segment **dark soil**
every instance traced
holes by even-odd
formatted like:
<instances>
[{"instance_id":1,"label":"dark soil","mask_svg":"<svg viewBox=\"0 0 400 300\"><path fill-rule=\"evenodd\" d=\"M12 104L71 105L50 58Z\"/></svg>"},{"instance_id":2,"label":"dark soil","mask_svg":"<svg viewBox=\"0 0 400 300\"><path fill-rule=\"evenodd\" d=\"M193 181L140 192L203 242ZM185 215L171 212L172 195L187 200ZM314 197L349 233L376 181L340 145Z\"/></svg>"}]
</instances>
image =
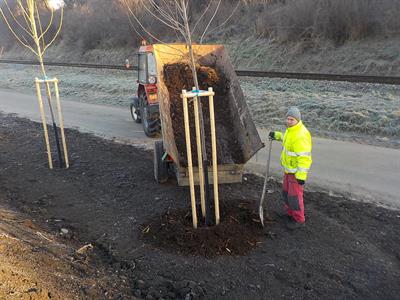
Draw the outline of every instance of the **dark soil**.
<instances>
[{"instance_id":1,"label":"dark soil","mask_svg":"<svg viewBox=\"0 0 400 300\"><path fill-rule=\"evenodd\" d=\"M262 189L263 179L247 174L243 184L221 185L220 192L223 222L233 238L241 240L243 244L261 242L250 251L232 247L236 253L229 255L223 251L225 237L217 250L216 239L208 241L201 235L203 231L217 232L225 229L200 229L198 234L189 227L190 203L188 189L177 186L173 180L163 185L154 183L152 171L152 154L132 146L119 144L70 130L66 132L69 145L71 168L67 170L56 169L51 172L47 167L41 125L10 116L0 116L0 201L12 207L56 235L60 233L60 228L67 228L70 233L66 243L92 244L97 258L89 260L92 268L111 272L114 276L109 278L109 289L113 291L113 299L131 299L135 296L150 299L336 299L397 299L400 292L400 213L370 204L351 201L343 197L332 197L323 193L305 193L307 226L299 231L291 232L285 228L284 221L278 218L264 228L262 237L253 219ZM281 208L280 183L270 181L267 201L269 211ZM227 207L236 208L239 203L249 203L237 228ZM192 244L196 235L212 250L213 256L206 251L194 251ZM178 241L168 243L167 234L156 235L163 230ZM121 283L128 285L129 289L111 289ZM90 298L89 294L75 294L78 299ZM143 237L146 226L151 224L147 236ZM157 236L155 241L148 241L152 235ZM241 217L237 210L232 216ZM247 225L252 229L244 234ZM183 236L186 229L190 236ZM171 224L171 220L176 220L177 224Z\"/></svg>"},{"instance_id":2,"label":"dark soil","mask_svg":"<svg viewBox=\"0 0 400 300\"><path fill-rule=\"evenodd\" d=\"M207 257L214 257L220 255L244 255L263 242L263 232L258 215L254 210L254 203L250 203L245 201L234 201L226 203L220 208L222 212L221 217L222 221L218 226L193 228L191 212L186 209L175 210L170 210L164 215L154 221L144 225L142 231L144 240L154 244L162 249L164 248L172 252L181 253L187 255L199 255Z\"/></svg>"},{"instance_id":3,"label":"dark soil","mask_svg":"<svg viewBox=\"0 0 400 300\"><path fill-rule=\"evenodd\" d=\"M229 86L223 74L219 74L217 70L206 66L197 66L197 72L200 89L207 90L211 86L215 93L214 101L217 145L217 155L219 164L241 164L245 162L242 154L242 150L236 139L229 103L227 95ZM182 90L191 91L194 85L193 75L189 65L181 63L166 65L164 66L165 82L170 95L170 114L181 165L187 166L187 160L183 107L183 102L181 96ZM210 124L208 97L201 97L204 125L207 157L210 164L212 160ZM197 153L197 149L195 132L194 111L193 102L189 101L189 109L192 153ZM197 166L197 155L193 155L193 164Z\"/></svg>"}]
</instances>

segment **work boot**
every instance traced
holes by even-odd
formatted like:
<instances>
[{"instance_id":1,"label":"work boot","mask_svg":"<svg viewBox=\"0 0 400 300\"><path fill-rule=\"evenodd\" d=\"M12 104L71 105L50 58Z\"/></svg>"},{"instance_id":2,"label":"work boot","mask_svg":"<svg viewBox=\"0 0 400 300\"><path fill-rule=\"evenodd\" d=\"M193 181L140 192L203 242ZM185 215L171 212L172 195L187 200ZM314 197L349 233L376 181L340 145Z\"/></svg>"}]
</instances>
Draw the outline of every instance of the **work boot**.
<instances>
[{"instance_id":1,"label":"work boot","mask_svg":"<svg viewBox=\"0 0 400 300\"><path fill-rule=\"evenodd\" d=\"M296 222L296 221L292 219L292 220L287 223L286 225L289 230L292 230L301 229L305 227L305 222L299 223L301 222Z\"/></svg>"}]
</instances>

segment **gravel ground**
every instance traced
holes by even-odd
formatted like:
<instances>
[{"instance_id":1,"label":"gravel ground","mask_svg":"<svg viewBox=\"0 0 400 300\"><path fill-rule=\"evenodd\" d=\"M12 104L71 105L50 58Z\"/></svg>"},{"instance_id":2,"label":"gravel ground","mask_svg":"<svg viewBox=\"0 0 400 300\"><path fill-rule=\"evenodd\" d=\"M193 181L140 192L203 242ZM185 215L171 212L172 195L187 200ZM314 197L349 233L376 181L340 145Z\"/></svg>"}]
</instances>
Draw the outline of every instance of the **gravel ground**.
<instances>
[{"instance_id":1,"label":"gravel ground","mask_svg":"<svg viewBox=\"0 0 400 300\"><path fill-rule=\"evenodd\" d=\"M400 212L377 207L372 204L356 202L339 195L333 197L325 193L305 192L307 227L294 233L285 228L285 221L278 218L267 224L264 230L259 226L262 235L241 237L243 243L257 241L254 249L243 255L236 255L221 247L212 259L201 255L186 255L182 245L192 240L190 234L175 236L173 231L169 231L171 240L176 241L175 247L164 247L151 238L163 216L170 215L174 209L183 210L190 216L189 189L176 186L174 179L163 185L154 183L152 153L127 145L119 144L67 129L71 167L67 170L55 169L51 171L47 168L41 124L0 114L0 206L4 204L24 213L26 218L36 220L37 225L49 228L50 234L58 235L63 228L68 230L69 240L80 245L91 244L102 259L90 268L92 276L106 274L95 271L107 265L113 272L114 276L97 288L93 285L93 290L104 294L81 294L76 282L68 280L66 287L75 287L69 291L79 299L131 299L135 296L145 299L380 299L395 299L400 294L400 259L398 250L400 243ZM241 211L250 218L256 213L263 182L261 178L246 174L244 184L221 185L220 200L222 204L222 224L233 222L224 215L226 203L240 208L242 203L250 203L249 210ZM14 248L14 258L30 262L46 275L55 264L40 263L39 258L24 248ZM280 184L271 180L268 187L268 211L276 211L281 207ZM66 255L61 248L53 247L49 254L41 247L34 247L44 257ZM15 277L8 277L8 286L20 286ZM240 228L230 232L233 238L243 233ZM41 284L42 291L52 290L48 284ZM65 274L78 275L69 269ZM149 234L149 238L142 239L143 233ZM5 254L0 250L0 263ZM118 289L121 283L129 288ZM181 226L190 226L184 220ZM86 278L83 271L80 276Z\"/></svg>"},{"instance_id":2,"label":"gravel ground","mask_svg":"<svg viewBox=\"0 0 400 300\"><path fill-rule=\"evenodd\" d=\"M279 130L283 129L281 124L288 106L297 105L302 110L305 123L315 135L332 138L390 147L400 148L400 86L358 83L332 82L257 78L241 77L240 81L255 122L257 126ZM61 79L60 88L62 97L90 103L128 107L129 103L128 97L136 90L136 72L70 68L48 67L48 74ZM0 68L0 88L12 89L29 93L33 92L32 80L37 76L38 67L2 64Z\"/></svg>"}]
</instances>

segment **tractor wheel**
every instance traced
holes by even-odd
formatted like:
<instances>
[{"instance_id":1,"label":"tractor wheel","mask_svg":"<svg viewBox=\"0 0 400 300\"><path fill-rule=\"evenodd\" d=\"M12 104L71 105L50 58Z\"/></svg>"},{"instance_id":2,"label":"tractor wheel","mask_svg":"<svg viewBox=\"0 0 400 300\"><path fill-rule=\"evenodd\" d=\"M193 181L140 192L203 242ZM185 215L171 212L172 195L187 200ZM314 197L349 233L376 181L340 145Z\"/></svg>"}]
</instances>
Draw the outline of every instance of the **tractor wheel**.
<instances>
[{"instance_id":1,"label":"tractor wheel","mask_svg":"<svg viewBox=\"0 0 400 300\"><path fill-rule=\"evenodd\" d=\"M151 115L148 108L148 104L146 95L142 94L140 100L141 121L143 126L143 129L147 137L155 137L160 131L160 122L159 118L157 118Z\"/></svg>"},{"instance_id":2,"label":"tractor wheel","mask_svg":"<svg viewBox=\"0 0 400 300\"><path fill-rule=\"evenodd\" d=\"M130 108L132 119L133 119L135 123L141 123L141 118L139 114L139 112L135 107L133 103L130 104Z\"/></svg>"},{"instance_id":3,"label":"tractor wheel","mask_svg":"<svg viewBox=\"0 0 400 300\"><path fill-rule=\"evenodd\" d=\"M154 174L155 180L159 183L163 183L167 181L169 176L168 167L168 163L164 161L163 160L162 158L164 154L163 142L161 141L156 141L154 147Z\"/></svg>"}]
</instances>

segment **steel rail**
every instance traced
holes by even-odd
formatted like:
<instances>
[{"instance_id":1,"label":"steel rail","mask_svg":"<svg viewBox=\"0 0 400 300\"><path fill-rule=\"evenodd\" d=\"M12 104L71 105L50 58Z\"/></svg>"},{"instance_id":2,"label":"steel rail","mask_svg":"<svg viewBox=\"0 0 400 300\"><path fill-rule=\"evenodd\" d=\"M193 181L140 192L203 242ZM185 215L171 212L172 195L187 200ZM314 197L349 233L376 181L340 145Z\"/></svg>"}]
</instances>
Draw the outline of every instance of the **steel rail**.
<instances>
[{"instance_id":1,"label":"steel rail","mask_svg":"<svg viewBox=\"0 0 400 300\"><path fill-rule=\"evenodd\" d=\"M332 81L356 82L363 83L389 84L396 85L400 85L400 77L388 76L357 75L349 74L331 74L309 73L285 72L254 71L244 70L237 70L236 72L238 76L258 77L279 78L309 80Z\"/></svg>"},{"instance_id":2,"label":"steel rail","mask_svg":"<svg viewBox=\"0 0 400 300\"><path fill-rule=\"evenodd\" d=\"M128 68L124 65L108 65L94 64L78 63L74 63L52 62L46 62L44 64L47 66L74 67L81 68L108 69L117 70L137 70L137 66L131 66ZM11 64L32 65L39 65L39 63L35 61L10 60L1 59L0 63L7 64Z\"/></svg>"},{"instance_id":3,"label":"steel rail","mask_svg":"<svg viewBox=\"0 0 400 300\"><path fill-rule=\"evenodd\" d=\"M343 74L330 74L310 73L288 72L262 71L252 70L236 70L236 75L243 77L279 78L306 80L333 81L352 82L381 84L400 85L400 77L392 76L379 76L365 75ZM45 65L48 66L71 67L100 69L119 70L130 71L139 69L137 66L114 65L98 64L76 63L52 62L46 62ZM35 65L39 65L39 63L34 61L12 60L1 59L0 63L7 64Z\"/></svg>"}]
</instances>

